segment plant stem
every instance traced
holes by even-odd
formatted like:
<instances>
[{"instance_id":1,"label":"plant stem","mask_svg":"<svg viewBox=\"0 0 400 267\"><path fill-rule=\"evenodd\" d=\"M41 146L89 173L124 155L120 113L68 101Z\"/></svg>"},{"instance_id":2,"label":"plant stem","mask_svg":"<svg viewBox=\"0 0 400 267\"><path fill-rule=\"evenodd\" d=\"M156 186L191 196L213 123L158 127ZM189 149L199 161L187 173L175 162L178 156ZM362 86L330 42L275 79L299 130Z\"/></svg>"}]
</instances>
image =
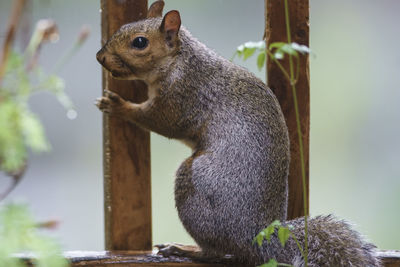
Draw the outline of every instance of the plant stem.
<instances>
[{"instance_id":1,"label":"plant stem","mask_svg":"<svg viewBox=\"0 0 400 267\"><path fill-rule=\"evenodd\" d=\"M304 255L304 252L302 247L301 246L301 245L298 240L292 232L290 232L291 236L296 243L302 255Z\"/></svg>"},{"instance_id":2,"label":"plant stem","mask_svg":"<svg viewBox=\"0 0 400 267\"><path fill-rule=\"evenodd\" d=\"M300 59L298 56L296 59L296 64L297 62L296 67L296 77L294 81L294 84L296 84L299 78L300 68Z\"/></svg>"},{"instance_id":3,"label":"plant stem","mask_svg":"<svg viewBox=\"0 0 400 267\"><path fill-rule=\"evenodd\" d=\"M0 193L0 202L4 200L14 189L22 179L23 175L25 172L27 166L26 161L23 166L14 172L10 173L8 173L6 174L12 178L12 184L4 191Z\"/></svg>"},{"instance_id":4,"label":"plant stem","mask_svg":"<svg viewBox=\"0 0 400 267\"><path fill-rule=\"evenodd\" d=\"M63 54L61 58L58 60L53 68L52 73L56 73L60 71L72 56L79 50L80 46L81 45L77 43L73 45L73 47L68 50L67 51L67 52Z\"/></svg>"},{"instance_id":5,"label":"plant stem","mask_svg":"<svg viewBox=\"0 0 400 267\"><path fill-rule=\"evenodd\" d=\"M287 72L283 66L275 57L271 52L271 51L267 49L268 50L266 50L271 59L275 62L285 76L290 82L291 78L289 74Z\"/></svg>"},{"instance_id":6,"label":"plant stem","mask_svg":"<svg viewBox=\"0 0 400 267\"><path fill-rule=\"evenodd\" d=\"M309 266L308 265L307 256L308 258L308 230L307 217L308 215L307 198L306 177L305 172L305 168L303 147L301 126L297 99L295 83L294 82L294 70L292 57L289 53L289 58L290 76L291 78L290 82L291 84L294 103L295 113L299 143L301 170L303 189L304 211L305 231L304 236L304 251L303 256L305 264L305 267ZM285 11L285 18L287 37L287 41L290 45L291 41L291 35L289 15L288 2L287 0L284 1Z\"/></svg>"},{"instance_id":7,"label":"plant stem","mask_svg":"<svg viewBox=\"0 0 400 267\"><path fill-rule=\"evenodd\" d=\"M17 26L19 21L22 14L23 9L26 3L26 0L14 0L13 5L13 9L9 19L9 22L7 30L6 37L4 44L2 48L2 52L0 62L0 85L1 83L6 70L7 62L10 51L11 50L15 35Z\"/></svg>"}]
</instances>

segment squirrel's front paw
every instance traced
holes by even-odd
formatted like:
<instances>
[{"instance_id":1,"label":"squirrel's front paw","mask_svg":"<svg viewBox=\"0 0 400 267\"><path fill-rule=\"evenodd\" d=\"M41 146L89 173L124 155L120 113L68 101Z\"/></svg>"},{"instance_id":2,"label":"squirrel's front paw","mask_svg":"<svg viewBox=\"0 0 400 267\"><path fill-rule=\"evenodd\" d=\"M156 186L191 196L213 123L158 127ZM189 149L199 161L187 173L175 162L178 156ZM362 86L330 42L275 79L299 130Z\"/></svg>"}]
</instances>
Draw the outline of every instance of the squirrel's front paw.
<instances>
[{"instance_id":1,"label":"squirrel's front paw","mask_svg":"<svg viewBox=\"0 0 400 267\"><path fill-rule=\"evenodd\" d=\"M125 103L125 100L124 100L117 94L108 90L105 90L105 95L102 97L97 99L95 103L96 106L103 112L109 114L115 115L119 115L123 111Z\"/></svg>"}]
</instances>

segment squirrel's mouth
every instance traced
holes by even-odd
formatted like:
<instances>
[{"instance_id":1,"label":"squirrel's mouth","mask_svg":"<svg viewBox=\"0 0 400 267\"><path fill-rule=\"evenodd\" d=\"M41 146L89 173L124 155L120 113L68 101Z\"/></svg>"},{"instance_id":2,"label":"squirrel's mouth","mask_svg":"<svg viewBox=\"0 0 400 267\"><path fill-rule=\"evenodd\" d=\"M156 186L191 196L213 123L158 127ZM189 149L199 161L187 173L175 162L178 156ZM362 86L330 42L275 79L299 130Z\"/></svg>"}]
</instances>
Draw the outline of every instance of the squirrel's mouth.
<instances>
[{"instance_id":1,"label":"squirrel's mouth","mask_svg":"<svg viewBox=\"0 0 400 267\"><path fill-rule=\"evenodd\" d=\"M124 74L115 71L111 71L112 76L116 78L124 76L122 75Z\"/></svg>"},{"instance_id":2,"label":"squirrel's mouth","mask_svg":"<svg viewBox=\"0 0 400 267\"><path fill-rule=\"evenodd\" d=\"M132 76L133 74L130 70L130 68L112 68L108 65L104 64L103 67L109 72L110 72L113 78L122 79Z\"/></svg>"},{"instance_id":3,"label":"squirrel's mouth","mask_svg":"<svg viewBox=\"0 0 400 267\"><path fill-rule=\"evenodd\" d=\"M117 54L113 53L109 53L108 51L103 48L97 53L96 57L99 62L105 69L111 73L112 77L116 78L117 79L124 79L128 78L133 75L134 75L134 68L131 66L125 61Z\"/></svg>"},{"instance_id":4,"label":"squirrel's mouth","mask_svg":"<svg viewBox=\"0 0 400 267\"><path fill-rule=\"evenodd\" d=\"M113 61L110 67L116 67L114 68L107 68L111 73L114 78L119 79L128 79L135 75L135 68L133 67L125 61L119 56L115 54L113 56Z\"/></svg>"},{"instance_id":5,"label":"squirrel's mouth","mask_svg":"<svg viewBox=\"0 0 400 267\"><path fill-rule=\"evenodd\" d=\"M111 74L113 78L120 79L122 79L130 77L133 74L129 73L125 73L116 71L110 71Z\"/></svg>"}]
</instances>

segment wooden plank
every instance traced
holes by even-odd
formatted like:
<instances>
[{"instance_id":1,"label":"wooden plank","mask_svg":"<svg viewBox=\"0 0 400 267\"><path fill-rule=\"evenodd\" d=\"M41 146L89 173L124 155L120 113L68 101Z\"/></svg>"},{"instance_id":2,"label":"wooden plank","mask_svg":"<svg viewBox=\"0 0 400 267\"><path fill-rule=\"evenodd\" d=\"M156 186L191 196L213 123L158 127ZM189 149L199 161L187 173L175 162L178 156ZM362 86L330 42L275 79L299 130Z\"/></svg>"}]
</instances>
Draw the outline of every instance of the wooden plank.
<instances>
[{"instance_id":1,"label":"wooden plank","mask_svg":"<svg viewBox=\"0 0 400 267\"><path fill-rule=\"evenodd\" d=\"M267 84L273 91L277 97L281 105L288 126L290 139L291 153L291 158L289 180L289 190L288 219L292 219L304 215L304 202L302 186L301 169L299 147L292 90L291 85L283 75L277 65L267 58ZM310 94L309 69L309 63L308 56L301 56L299 78L296 85L303 140L307 182L307 191L309 187L308 183L309 171L309 131L310 105L309 98ZM266 24L266 31L265 33L267 48L270 43L277 42L286 42L287 40L284 11L284 1L265 0ZM308 0L289 0L289 12L292 41L307 46L309 45L309 7ZM288 69L288 61L287 59L282 63ZM309 200L307 196L307 204Z\"/></svg>"},{"instance_id":2,"label":"wooden plank","mask_svg":"<svg viewBox=\"0 0 400 267\"><path fill-rule=\"evenodd\" d=\"M400 251L388 250L386 251L380 251L378 252L378 256L382 259L383 265L385 267L400 267Z\"/></svg>"},{"instance_id":3,"label":"wooden plank","mask_svg":"<svg viewBox=\"0 0 400 267\"><path fill-rule=\"evenodd\" d=\"M131 267L136 266L154 266L173 267L177 266L200 267L222 267L235 266L239 267L239 265L233 263L231 259L216 260L215 263L207 263L195 262L187 258L173 256L166 258L160 255L155 254L150 251L115 251L93 252L81 252L69 252L65 253L66 258L72 263L72 266L127 266Z\"/></svg>"},{"instance_id":4,"label":"wooden plank","mask_svg":"<svg viewBox=\"0 0 400 267\"><path fill-rule=\"evenodd\" d=\"M131 267L136 266L144 267L145 266L169 266L173 267L177 266L200 267L221 267L234 266L239 267L239 265L228 259L220 260L213 263L197 263L185 258L174 257L166 258L153 254L149 251L114 251L112 252L107 251L103 252L74 252L66 253L66 258L72 262L72 266L127 266ZM381 258L384 267L400 267L400 251L380 251L377 255Z\"/></svg>"},{"instance_id":5,"label":"wooden plank","mask_svg":"<svg viewBox=\"0 0 400 267\"><path fill-rule=\"evenodd\" d=\"M64 253L64 257L70 261L72 267L77 266L126 266L130 267L137 266L144 267L153 266L174 267L178 266L199 267L226 267L230 266L241 267L231 259L227 258L210 263L204 263L194 262L187 258L179 257L175 257L165 258L150 251L90 251L71 251ZM400 267L400 251L379 251L378 255L381 259L384 267ZM20 258L24 260L30 266L32 266L32 260L29 258L21 255Z\"/></svg>"},{"instance_id":6,"label":"wooden plank","mask_svg":"<svg viewBox=\"0 0 400 267\"><path fill-rule=\"evenodd\" d=\"M152 245L151 222L151 195L150 172L150 134L117 118L104 115L103 120L104 174L105 235L106 243L106 249L113 250L150 250ZM147 0L133 0L119 1L101 0L102 46L110 38L112 34L124 24L146 18L147 12ZM136 102L143 102L147 97L145 85L141 82L116 80L103 70L103 89L114 91L124 98Z\"/></svg>"}]
</instances>

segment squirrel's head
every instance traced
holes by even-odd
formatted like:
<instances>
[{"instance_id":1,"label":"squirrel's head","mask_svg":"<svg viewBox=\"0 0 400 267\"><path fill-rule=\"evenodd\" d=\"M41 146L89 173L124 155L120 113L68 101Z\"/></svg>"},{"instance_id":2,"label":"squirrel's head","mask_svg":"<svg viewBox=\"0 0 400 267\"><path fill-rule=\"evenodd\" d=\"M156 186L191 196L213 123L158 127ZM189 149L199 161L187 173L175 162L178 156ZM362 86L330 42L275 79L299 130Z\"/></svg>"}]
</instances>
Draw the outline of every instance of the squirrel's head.
<instances>
[{"instance_id":1,"label":"squirrel's head","mask_svg":"<svg viewBox=\"0 0 400 267\"><path fill-rule=\"evenodd\" d=\"M111 37L100 51L96 55L97 59L115 78L124 79L145 79L148 74L162 61L175 56L179 50L180 42L178 35L181 23L180 15L178 11L174 10L169 12L162 18L162 12L164 5L163 0L158 0L152 4L148 11L147 19L124 25Z\"/></svg>"}]
</instances>

